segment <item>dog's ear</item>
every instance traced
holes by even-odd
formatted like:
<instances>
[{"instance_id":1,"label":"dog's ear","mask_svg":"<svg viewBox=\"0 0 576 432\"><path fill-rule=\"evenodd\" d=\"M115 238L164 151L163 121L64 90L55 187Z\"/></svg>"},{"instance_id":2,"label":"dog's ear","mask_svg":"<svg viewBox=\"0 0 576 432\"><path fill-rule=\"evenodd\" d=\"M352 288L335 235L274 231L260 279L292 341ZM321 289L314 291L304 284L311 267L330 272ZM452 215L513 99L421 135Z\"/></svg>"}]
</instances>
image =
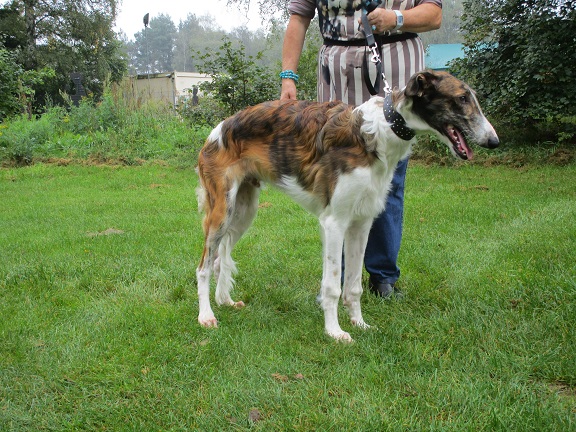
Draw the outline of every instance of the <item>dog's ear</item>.
<instances>
[{"instance_id":1,"label":"dog's ear","mask_svg":"<svg viewBox=\"0 0 576 432\"><path fill-rule=\"evenodd\" d=\"M433 72L429 71L422 71L412 76L406 86L405 92L406 96L413 97L422 97L427 94L431 93L434 89L438 80L438 78Z\"/></svg>"}]
</instances>

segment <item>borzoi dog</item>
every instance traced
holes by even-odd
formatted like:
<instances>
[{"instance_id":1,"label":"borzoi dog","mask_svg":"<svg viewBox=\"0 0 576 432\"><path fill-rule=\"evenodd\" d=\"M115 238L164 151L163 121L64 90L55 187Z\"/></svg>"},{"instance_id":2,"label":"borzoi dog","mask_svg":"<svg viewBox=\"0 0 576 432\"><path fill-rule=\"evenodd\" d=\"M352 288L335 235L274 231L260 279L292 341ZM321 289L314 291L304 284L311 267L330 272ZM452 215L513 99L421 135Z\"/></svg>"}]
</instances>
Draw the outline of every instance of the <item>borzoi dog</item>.
<instances>
[{"instance_id":1,"label":"borzoi dog","mask_svg":"<svg viewBox=\"0 0 576 432\"><path fill-rule=\"evenodd\" d=\"M447 73L424 71L411 77L406 87L385 98L375 97L355 108L341 102L273 101L247 108L222 122L212 131L199 155L198 170L201 186L198 190L199 209L206 211L203 223L205 243L197 273L199 308L198 322L205 327L217 327L217 320L210 305L210 277L213 270L217 279L215 298L218 304L242 307L245 303L232 300L230 293L236 268L231 256L233 247L251 224L257 212L260 182L267 182L279 188L319 219L323 243L323 275L321 283L320 303L325 315L325 332L336 340L351 341L350 335L341 329L337 316L338 304L341 294L353 325L368 329L361 312L360 298L362 293L361 278L364 252L371 225L375 217L384 210L393 172L398 162L408 156L416 134L430 132L439 137L458 159L471 159L472 153L468 140L490 149L500 144L495 130L483 114L473 91L464 83ZM343 247L346 263L342 293L341 286L341 264Z\"/></svg>"}]
</instances>

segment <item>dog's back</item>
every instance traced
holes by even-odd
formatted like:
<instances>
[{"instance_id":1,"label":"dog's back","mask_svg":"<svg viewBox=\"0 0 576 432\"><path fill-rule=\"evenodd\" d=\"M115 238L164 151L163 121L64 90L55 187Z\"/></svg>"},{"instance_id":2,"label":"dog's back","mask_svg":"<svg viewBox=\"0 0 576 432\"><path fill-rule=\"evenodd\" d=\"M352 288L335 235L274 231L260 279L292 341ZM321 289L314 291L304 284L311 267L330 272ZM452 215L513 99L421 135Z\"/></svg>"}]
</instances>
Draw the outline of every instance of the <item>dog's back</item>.
<instances>
[{"instance_id":1,"label":"dog's back","mask_svg":"<svg viewBox=\"0 0 576 432\"><path fill-rule=\"evenodd\" d=\"M325 205L330 201L338 175L349 172L359 166L368 166L376 157L367 147L360 132L362 114L342 102L321 103L302 101L271 101L247 108L222 122L213 130L199 156L198 170L203 184L210 196L209 183L216 183L220 179L239 180L249 178L270 182L283 189L296 182L302 190L312 194Z\"/></svg>"}]
</instances>

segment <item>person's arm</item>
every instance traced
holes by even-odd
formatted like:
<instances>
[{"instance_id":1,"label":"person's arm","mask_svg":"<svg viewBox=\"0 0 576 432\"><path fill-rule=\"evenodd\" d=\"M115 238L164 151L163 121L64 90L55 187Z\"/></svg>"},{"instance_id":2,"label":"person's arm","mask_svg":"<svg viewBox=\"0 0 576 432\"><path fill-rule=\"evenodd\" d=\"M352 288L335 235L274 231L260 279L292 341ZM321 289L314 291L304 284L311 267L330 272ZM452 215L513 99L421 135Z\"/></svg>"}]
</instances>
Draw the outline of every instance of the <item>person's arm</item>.
<instances>
[{"instance_id":1,"label":"person's arm","mask_svg":"<svg viewBox=\"0 0 576 432\"><path fill-rule=\"evenodd\" d=\"M438 6L432 3L424 3L410 9L401 11L404 18L404 25L399 29L403 32L410 32L419 33L439 29L442 22L442 9ZM396 14L393 10L381 8L377 8L368 15L368 20L371 26L376 26L374 33L382 33L393 30L396 26L397 19Z\"/></svg>"},{"instance_id":2,"label":"person's arm","mask_svg":"<svg viewBox=\"0 0 576 432\"><path fill-rule=\"evenodd\" d=\"M301 15L295 14L291 14L285 34L282 53L282 70L290 70L297 72L298 65L302 51L306 32L309 26L311 19ZM289 78L283 78L280 100L292 99L296 100L296 84L294 80Z\"/></svg>"}]
</instances>

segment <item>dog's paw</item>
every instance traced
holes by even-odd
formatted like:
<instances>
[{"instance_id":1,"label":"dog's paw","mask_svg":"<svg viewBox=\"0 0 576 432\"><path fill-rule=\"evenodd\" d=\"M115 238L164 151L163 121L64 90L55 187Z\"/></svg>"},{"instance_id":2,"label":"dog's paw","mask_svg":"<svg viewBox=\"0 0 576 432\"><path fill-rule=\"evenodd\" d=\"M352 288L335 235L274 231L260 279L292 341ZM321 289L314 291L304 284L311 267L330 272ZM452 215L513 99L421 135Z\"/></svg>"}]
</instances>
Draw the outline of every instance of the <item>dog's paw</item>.
<instances>
[{"instance_id":1,"label":"dog's paw","mask_svg":"<svg viewBox=\"0 0 576 432\"><path fill-rule=\"evenodd\" d=\"M218 323L217 319L213 316L209 317L198 317L198 321L201 326L207 328L216 328L218 327Z\"/></svg>"},{"instance_id":2,"label":"dog's paw","mask_svg":"<svg viewBox=\"0 0 576 432\"><path fill-rule=\"evenodd\" d=\"M366 330L372 328L372 326L368 325L364 320L360 319L361 320L352 319L351 321L352 325L353 325L361 329Z\"/></svg>"},{"instance_id":3,"label":"dog's paw","mask_svg":"<svg viewBox=\"0 0 576 432\"><path fill-rule=\"evenodd\" d=\"M236 302L231 299L217 303L221 306L225 306L232 307L236 309L242 309L244 306L245 308L245 303L242 301L240 301Z\"/></svg>"},{"instance_id":4,"label":"dog's paw","mask_svg":"<svg viewBox=\"0 0 576 432\"><path fill-rule=\"evenodd\" d=\"M350 343L354 342L352 338L349 333L342 331L338 331L340 332L328 332L328 335L338 342L349 343Z\"/></svg>"}]
</instances>

